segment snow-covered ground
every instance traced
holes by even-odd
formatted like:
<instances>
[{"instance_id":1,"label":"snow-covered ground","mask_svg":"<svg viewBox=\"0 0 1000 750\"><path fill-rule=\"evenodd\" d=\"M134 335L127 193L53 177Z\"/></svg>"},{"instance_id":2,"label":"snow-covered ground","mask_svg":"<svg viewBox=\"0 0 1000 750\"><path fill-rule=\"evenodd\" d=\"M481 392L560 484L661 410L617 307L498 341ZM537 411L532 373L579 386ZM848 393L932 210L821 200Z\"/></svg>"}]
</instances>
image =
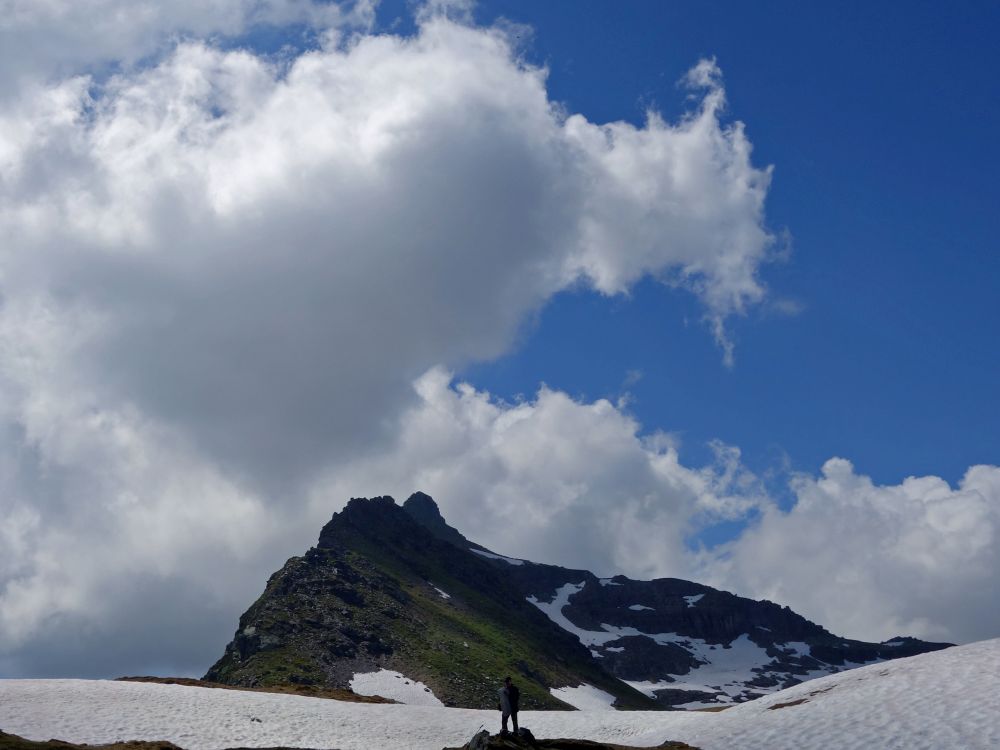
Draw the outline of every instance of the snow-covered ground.
<instances>
[{"instance_id":1,"label":"snow-covered ground","mask_svg":"<svg viewBox=\"0 0 1000 750\"><path fill-rule=\"evenodd\" d=\"M800 750L804 748L940 750L992 750L1000 746L1000 711L996 710L1000 686L1000 638L823 677L719 713L584 711L570 712L522 712L519 722L540 737L572 737L651 747L671 738L708 750ZM372 747L429 750L463 744L482 726L496 732L499 728L499 712L403 705L361 704L295 696L143 683L67 680L0 680L0 729L37 740L57 738L74 742L100 743L131 739L166 739L190 750L277 746L368 750Z\"/></svg>"}]
</instances>

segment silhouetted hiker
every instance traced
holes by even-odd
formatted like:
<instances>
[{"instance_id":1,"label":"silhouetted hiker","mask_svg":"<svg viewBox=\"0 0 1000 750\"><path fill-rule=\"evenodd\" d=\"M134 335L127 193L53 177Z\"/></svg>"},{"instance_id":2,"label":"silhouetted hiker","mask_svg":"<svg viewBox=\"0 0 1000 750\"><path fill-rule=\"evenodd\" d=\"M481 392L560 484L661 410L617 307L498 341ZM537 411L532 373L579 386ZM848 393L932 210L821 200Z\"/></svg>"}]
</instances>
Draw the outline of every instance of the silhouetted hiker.
<instances>
[{"instance_id":1,"label":"silhouetted hiker","mask_svg":"<svg viewBox=\"0 0 1000 750\"><path fill-rule=\"evenodd\" d=\"M502 724L501 735L507 735L508 731L507 726L508 718L512 719L514 732L516 735L518 731L518 721L517 716L519 704L519 689L512 683L511 679L508 675L504 680L504 687L499 690L500 708L502 715Z\"/></svg>"}]
</instances>

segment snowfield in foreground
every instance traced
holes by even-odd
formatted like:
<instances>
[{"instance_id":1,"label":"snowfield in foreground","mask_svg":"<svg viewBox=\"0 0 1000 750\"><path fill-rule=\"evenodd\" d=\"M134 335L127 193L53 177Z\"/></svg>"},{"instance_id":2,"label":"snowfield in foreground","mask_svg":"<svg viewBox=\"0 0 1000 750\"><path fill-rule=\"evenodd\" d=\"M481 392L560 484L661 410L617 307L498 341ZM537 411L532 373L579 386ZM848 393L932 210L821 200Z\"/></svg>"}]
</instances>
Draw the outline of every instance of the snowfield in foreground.
<instances>
[{"instance_id":1,"label":"snowfield in foreground","mask_svg":"<svg viewBox=\"0 0 1000 750\"><path fill-rule=\"evenodd\" d=\"M719 713L582 711L574 712L521 712L521 723L540 737L571 737L651 747L668 739L681 740L706 750L756 749L787 750L829 746L842 750L881 748L985 750L1000 747L1000 715L996 703L1000 690L1000 638L858 669L817 679ZM495 732L499 727L499 712L419 706L347 703L315 698L155 684L80 680L0 680L0 729L39 741L54 738L75 742L98 743L132 739L169 740L189 750L276 746L369 750L373 747L428 750L464 744L482 725Z\"/></svg>"}]
</instances>

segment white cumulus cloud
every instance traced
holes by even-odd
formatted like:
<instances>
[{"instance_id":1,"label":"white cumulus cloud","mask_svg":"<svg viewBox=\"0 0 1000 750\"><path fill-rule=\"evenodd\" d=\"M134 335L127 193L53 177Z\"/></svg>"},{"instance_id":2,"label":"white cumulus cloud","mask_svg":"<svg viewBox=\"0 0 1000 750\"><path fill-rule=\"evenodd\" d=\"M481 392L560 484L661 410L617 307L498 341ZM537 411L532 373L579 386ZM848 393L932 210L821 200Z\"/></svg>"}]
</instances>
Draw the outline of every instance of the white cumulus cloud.
<instances>
[{"instance_id":1,"label":"white cumulus cloud","mask_svg":"<svg viewBox=\"0 0 1000 750\"><path fill-rule=\"evenodd\" d=\"M830 459L819 477L800 475L791 482L798 501L788 512L771 506L760 521L729 546L723 562L705 571L710 579L736 590L787 604L838 633L880 641L896 635L916 635L931 639L966 641L996 636L1000 613L1000 554L996 551L1000 529L1000 466L973 466L955 488L936 476L909 477L897 485L879 486L843 459Z\"/></svg>"}]
</instances>

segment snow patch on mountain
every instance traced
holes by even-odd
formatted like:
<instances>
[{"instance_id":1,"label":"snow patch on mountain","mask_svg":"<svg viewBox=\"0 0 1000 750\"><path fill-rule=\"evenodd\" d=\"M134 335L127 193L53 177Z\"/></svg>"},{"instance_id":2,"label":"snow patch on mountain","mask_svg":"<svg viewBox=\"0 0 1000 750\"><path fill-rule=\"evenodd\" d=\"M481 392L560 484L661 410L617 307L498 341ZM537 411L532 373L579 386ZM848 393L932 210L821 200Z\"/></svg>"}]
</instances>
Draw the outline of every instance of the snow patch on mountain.
<instances>
[{"instance_id":1,"label":"snow patch on mountain","mask_svg":"<svg viewBox=\"0 0 1000 750\"><path fill-rule=\"evenodd\" d=\"M628 609L635 611L641 611L645 610L652 611L655 609L654 608L639 604L629 605Z\"/></svg>"},{"instance_id":2,"label":"snow patch on mountain","mask_svg":"<svg viewBox=\"0 0 1000 750\"><path fill-rule=\"evenodd\" d=\"M570 705L580 710L601 711L613 711L614 696L590 684L585 683L575 687L550 688L550 693L557 698Z\"/></svg>"},{"instance_id":3,"label":"snow patch on mountain","mask_svg":"<svg viewBox=\"0 0 1000 750\"><path fill-rule=\"evenodd\" d=\"M586 581L577 584L568 583L558 588L551 602L542 602L532 595L526 599L545 613L550 619L561 627L577 636L584 646L601 646L625 637L639 636L648 638L661 645L677 644L687 648L694 653L701 653L708 649L716 648L702 640L685 636L675 633L645 633L631 626L617 626L601 622L601 632L582 629L569 620L563 612L572 597L584 589ZM769 660L765 651L752 644L763 656L765 660ZM702 656L702 661L709 661L706 657ZM750 639L742 636L748 644Z\"/></svg>"},{"instance_id":4,"label":"snow patch on mountain","mask_svg":"<svg viewBox=\"0 0 1000 750\"><path fill-rule=\"evenodd\" d=\"M698 594L696 595L685 596L682 598L686 601L688 608L694 607L696 603L704 597L704 594Z\"/></svg>"},{"instance_id":5,"label":"snow patch on mountain","mask_svg":"<svg viewBox=\"0 0 1000 750\"><path fill-rule=\"evenodd\" d=\"M780 684L773 687L755 687L749 691L747 685L755 681L762 673L762 666L772 661L765 650L751 641L748 635L744 634L727 646L719 648L698 639L690 639L682 645L704 663L685 675L676 677L670 688L716 694L716 701L727 702L736 698L747 699L750 692L757 694L772 692L780 688Z\"/></svg>"},{"instance_id":6,"label":"snow patch on mountain","mask_svg":"<svg viewBox=\"0 0 1000 750\"><path fill-rule=\"evenodd\" d=\"M351 690L358 695L369 696L379 696L393 700L403 704L418 706L436 706L440 707L444 705L424 683L411 679L400 673L390 670L382 669L376 672L355 674L349 683Z\"/></svg>"},{"instance_id":7,"label":"snow patch on mountain","mask_svg":"<svg viewBox=\"0 0 1000 750\"><path fill-rule=\"evenodd\" d=\"M703 663L684 675L673 675L659 681L624 681L631 686L654 699L657 691L670 689L703 693L715 696L711 701L692 701L676 707L695 708L748 699L748 684L755 681L762 673L761 665L769 663L771 659L765 650L750 640L748 635L744 634L727 646L719 647L699 639L676 636L674 642L683 647ZM780 686L769 687L753 687L752 693L768 693L778 690Z\"/></svg>"},{"instance_id":8,"label":"snow patch on mountain","mask_svg":"<svg viewBox=\"0 0 1000 750\"><path fill-rule=\"evenodd\" d=\"M438 587L431 584L431 586L438 594L441 598L446 599L450 599L451 595L447 593Z\"/></svg>"},{"instance_id":9,"label":"snow patch on mountain","mask_svg":"<svg viewBox=\"0 0 1000 750\"><path fill-rule=\"evenodd\" d=\"M524 560L504 556L474 548L469 551L486 558L502 561L512 565L519 566L524 564Z\"/></svg>"},{"instance_id":10,"label":"snow patch on mountain","mask_svg":"<svg viewBox=\"0 0 1000 750\"><path fill-rule=\"evenodd\" d=\"M783 650L787 653L790 653L800 658L811 656L811 648L807 643L794 641L792 642L788 642L782 645Z\"/></svg>"},{"instance_id":11,"label":"snow patch on mountain","mask_svg":"<svg viewBox=\"0 0 1000 750\"><path fill-rule=\"evenodd\" d=\"M684 645L696 640L674 633L646 633L630 626L616 626L601 622L601 631L586 630L575 625L563 612L571 597L583 590L586 585L585 581L577 584L568 583L558 588L551 602L543 602L532 596L526 597L528 601L545 613L550 619L561 627L577 636L583 645L590 647L599 647L628 636L640 636L649 638L661 645L676 643Z\"/></svg>"},{"instance_id":12,"label":"snow patch on mountain","mask_svg":"<svg viewBox=\"0 0 1000 750\"><path fill-rule=\"evenodd\" d=\"M602 636L608 636L579 628L568 619L562 612L563 608L568 605L570 599L573 595L582 591L586 583L586 581L577 584L567 583L557 589L552 600L548 603L542 602L535 596L527 596L526 600L537 607L554 622L565 630L576 635L585 646L602 645L611 640L615 640L617 636L608 637L602 640Z\"/></svg>"}]
</instances>

